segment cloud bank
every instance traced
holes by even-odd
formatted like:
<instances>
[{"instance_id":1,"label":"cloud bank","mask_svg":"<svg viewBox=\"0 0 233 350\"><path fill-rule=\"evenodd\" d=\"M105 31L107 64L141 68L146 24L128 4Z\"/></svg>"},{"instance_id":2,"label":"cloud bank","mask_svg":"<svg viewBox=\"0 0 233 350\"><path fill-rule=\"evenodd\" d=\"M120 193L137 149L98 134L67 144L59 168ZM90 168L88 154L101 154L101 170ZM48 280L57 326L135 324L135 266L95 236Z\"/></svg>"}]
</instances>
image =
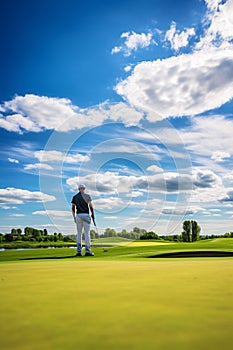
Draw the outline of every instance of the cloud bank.
<instances>
[{"instance_id":1,"label":"cloud bank","mask_svg":"<svg viewBox=\"0 0 233 350\"><path fill-rule=\"evenodd\" d=\"M55 196L49 195L39 191L35 192L32 191L15 188L6 188L4 189L0 189L0 203L5 204L21 204L27 202L48 202L56 200Z\"/></svg>"},{"instance_id":2,"label":"cloud bank","mask_svg":"<svg viewBox=\"0 0 233 350\"><path fill-rule=\"evenodd\" d=\"M1 111L5 113L0 115L0 127L10 131L18 133L31 132L40 132L46 130L55 130L61 132L68 132L72 130L81 129L87 127L92 127L102 125L105 121L118 122L123 122L126 126L137 125L139 121L143 118L143 112L138 111L134 108L122 102L113 104L104 103L92 108L82 109L72 103L69 99L61 98L55 98L44 96L39 96L32 94L27 94L24 96L16 96L12 101L6 101L1 107Z\"/></svg>"}]
</instances>

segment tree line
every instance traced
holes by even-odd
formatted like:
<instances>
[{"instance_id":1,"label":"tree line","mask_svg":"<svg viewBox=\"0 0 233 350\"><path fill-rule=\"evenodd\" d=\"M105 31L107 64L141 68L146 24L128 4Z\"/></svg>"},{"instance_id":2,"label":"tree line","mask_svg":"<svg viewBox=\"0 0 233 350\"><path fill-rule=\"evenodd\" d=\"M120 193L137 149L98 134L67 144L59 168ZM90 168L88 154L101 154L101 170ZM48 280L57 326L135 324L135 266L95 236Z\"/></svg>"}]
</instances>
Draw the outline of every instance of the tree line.
<instances>
[{"instance_id":1,"label":"tree line","mask_svg":"<svg viewBox=\"0 0 233 350\"><path fill-rule=\"evenodd\" d=\"M162 240L178 242L194 242L200 240L206 239L221 238L233 238L233 232L229 232L222 235L201 235L201 228L196 221L192 220L185 220L183 223L182 230L181 234L165 235L158 235L157 233L136 227L134 227L132 231L129 232L124 229L119 232L111 228L106 228L103 234L98 235L98 233L94 230L90 230L91 239L105 238L116 237L120 237L132 240ZM0 234L0 243L7 242L23 241L34 242L74 242L76 239L76 235L63 235L62 233L58 233L48 234L47 228L42 230L30 227L25 227L24 232L19 228L12 228L10 233L4 234Z\"/></svg>"},{"instance_id":2,"label":"tree line","mask_svg":"<svg viewBox=\"0 0 233 350\"><path fill-rule=\"evenodd\" d=\"M61 234L63 233L58 233L48 234L47 228L42 230L31 227L24 227L24 232L19 228L12 228L10 233L2 234L0 232L0 243L6 242L7 243L18 241L29 242L59 242L57 241L69 242L73 240L68 236L64 235Z\"/></svg>"}]
</instances>

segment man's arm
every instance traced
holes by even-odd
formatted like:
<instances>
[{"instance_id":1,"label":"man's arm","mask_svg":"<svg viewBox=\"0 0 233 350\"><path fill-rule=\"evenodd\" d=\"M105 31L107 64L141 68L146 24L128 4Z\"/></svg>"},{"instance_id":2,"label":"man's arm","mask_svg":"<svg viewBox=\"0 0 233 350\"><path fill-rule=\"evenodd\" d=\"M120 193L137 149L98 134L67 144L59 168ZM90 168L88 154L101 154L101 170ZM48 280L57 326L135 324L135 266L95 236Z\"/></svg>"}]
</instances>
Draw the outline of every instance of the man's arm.
<instances>
[{"instance_id":1,"label":"man's arm","mask_svg":"<svg viewBox=\"0 0 233 350\"><path fill-rule=\"evenodd\" d=\"M76 206L73 202L72 205L72 212L74 220L75 224L76 222Z\"/></svg>"},{"instance_id":2,"label":"man's arm","mask_svg":"<svg viewBox=\"0 0 233 350\"><path fill-rule=\"evenodd\" d=\"M94 211L94 209L91 200L88 204L91 212L91 216L93 220L95 220Z\"/></svg>"}]
</instances>

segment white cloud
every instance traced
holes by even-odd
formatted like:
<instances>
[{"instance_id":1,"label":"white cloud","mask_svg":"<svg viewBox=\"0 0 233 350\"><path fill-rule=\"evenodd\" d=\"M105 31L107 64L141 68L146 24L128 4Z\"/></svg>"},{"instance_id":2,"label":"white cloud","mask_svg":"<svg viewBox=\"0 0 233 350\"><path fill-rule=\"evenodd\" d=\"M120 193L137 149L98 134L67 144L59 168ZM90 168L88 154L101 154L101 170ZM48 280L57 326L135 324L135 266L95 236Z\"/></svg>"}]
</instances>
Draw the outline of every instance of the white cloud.
<instances>
[{"instance_id":1,"label":"white cloud","mask_svg":"<svg viewBox=\"0 0 233 350\"><path fill-rule=\"evenodd\" d=\"M201 207L195 206L190 206L185 207L177 207L163 208L162 210L162 214L167 215L190 215L197 214L195 213L205 210Z\"/></svg>"},{"instance_id":2,"label":"white cloud","mask_svg":"<svg viewBox=\"0 0 233 350\"><path fill-rule=\"evenodd\" d=\"M71 164L74 164L82 162L88 162L90 159L90 157L86 155L85 156L81 154L71 154L67 155L59 151L53 150L49 151L39 150L41 151L36 151L34 154L36 158L42 162L54 162L59 161Z\"/></svg>"},{"instance_id":3,"label":"white cloud","mask_svg":"<svg viewBox=\"0 0 233 350\"><path fill-rule=\"evenodd\" d=\"M180 136L187 148L196 154L207 156L211 158L218 148L218 152L233 154L233 145L232 141L233 127L233 120L225 118L222 116L210 116L206 117L199 117L191 120L193 124L187 128L178 131Z\"/></svg>"},{"instance_id":4,"label":"white cloud","mask_svg":"<svg viewBox=\"0 0 233 350\"><path fill-rule=\"evenodd\" d=\"M219 107L230 100L233 96L233 86L232 82L233 68L233 50L228 48L220 50L213 48L212 50L204 51L198 51L191 54L185 54L156 61L139 63L134 69L133 73L129 77L116 85L116 92L127 100L133 106L149 113L148 118L151 122L168 117L175 116L195 115L211 109Z\"/></svg>"},{"instance_id":5,"label":"white cloud","mask_svg":"<svg viewBox=\"0 0 233 350\"><path fill-rule=\"evenodd\" d=\"M229 188L228 190L227 188L227 192L226 195L222 196L219 199L220 202L233 202L233 188Z\"/></svg>"},{"instance_id":6,"label":"white cloud","mask_svg":"<svg viewBox=\"0 0 233 350\"><path fill-rule=\"evenodd\" d=\"M17 160L12 158L8 158L8 160L9 162L18 164L20 162Z\"/></svg>"},{"instance_id":7,"label":"white cloud","mask_svg":"<svg viewBox=\"0 0 233 350\"><path fill-rule=\"evenodd\" d=\"M0 208L6 210L12 209L12 207L7 206L3 205L2 204Z\"/></svg>"},{"instance_id":8,"label":"white cloud","mask_svg":"<svg viewBox=\"0 0 233 350\"><path fill-rule=\"evenodd\" d=\"M10 216L17 217L24 217L26 215L22 214L13 214Z\"/></svg>"},{"instance_id":9,"label":"white cloud","mask_svg":"<svg viewBox=\"0 0 233 350\"><path fill-rule=\"evenodd\" d=\"M8 115L4 117L1 113L0 118L0 127L5 129L8 131L16 132L18 133L22 133L22 129L26 130L27 131L32 131L36 132L40 131L40 128L35 125L31 120L19 114Z\"/></svg>"},{"instance_id":10,"label":"white cloud","mask_svg":"<svg viewBox=\"0 0 233 350\"><path fill-rule=\"evenodd\" d=\"M233 180L233 172L229 171L227 171L227 173L223 175L223 178L227 180Z\"/></svg>"},{"instance_id":11,"label":"white cloud","mask_svg":"<svg viewBox=\"0 0 233 350\"><path fill-rule=\"evenodd\" d=\"M198 188L210 188L220 186L222 185L222 181L220 177L213 172L212 170L208 170L196 168L194 168L193 171L194 177L193 175L194 182L194 186Z\"/></svg>"},{"instance_id":12,"label":"white cloud","mask_svg":"<svg viewBox=\"0 0 233 350\"><path fill-rule=\"evenodd\" d=\"M148 167L147 168L146 170L151 172L158 173L159 171L159 173L163 172L163 169L156 165L152 165Z\"/></svg>"},{"instance_id":13,"label":"white cloud","mask_svg":"<svg viewBox=\"0 0 233 350\"><path fill-rule=\"evenodd\" d=\"M127 194L126 197L130 197L134 198L143 196L143 193L139 191L132 191L132 193Z\"/></svg>"},{"instance_id":14,"label":"white cloud","mask_svg":"<svg viewBox=\"0 0 233 350\"><path fill-rule=\"evenodd\" d=\"M205 0L205 2L207 6L210 10L215 11L217 10L219 5L222 1L223 0Z\"/></svg>"},{"instance_id":15,"label":"white cloud","mask_svg":"<svg viewBox=\"0 0 233 350\"><path fill-rule=\"evenodd\" d=\"M65 155L62 152L54 150L50 151L47 151L41 150L40 151L36 151L34 154L37 159L41 162L46 162L61 161L63 160Z\"/></svg>"},{"instance_id":16,"label":"white cloud","mask_svg":"<svg viewBox=\"0 0 233 350\"><path fill-rule=\"evenodd\" d=\"M217 162L223 162L226 158L230 158L230 154L227 152L220 151L217 151L213 152L213 153L211 157L211 159Z\"/></svg>"},{"instance_id":17,"label":"white cloud","mask_svg":"<svg viewBox=\"0 0 233 350\"><path fill-rule=\"evenodd\" d=\"M54 196L46 194L42 192L34 192L26 190L15 188L7 188L3 189L0 189L0 203L7 204L21 204L25 202L47 202L57 200Z\"/></svg>"},{"instance_id":18,"label":"white cloud","mask_svg":"<svg viewBox=\"0 0 233 350\"><path fill-rule=\"evenodd\" d=\"M102 153L130 153L136 156L138 155L142 156L151 160L157 160L161 159L159 153L163 152L162 151L158 146L154 145L146 145L142 142L135 141L129 138L132 136L128 134L129 139L127 139L127 135L126 134L125 138L118 138L116 137L107 141L103 142L99 144L94 148L92 150L92 154Z\"/></svg>"},{"instance_id":19,"label":"white cloud","mask_svg":"<svg viewBox=\"0 0 233 350\"><path fill-rule=\"evenodd\" d=\"M161 119L174 116L187 116L196 115L221 106L233 98L233 86L232 82L233 68L233 22L232 18L233 6L233 0L228 0L223 5L222 1L206 0L208 8L203 24L206 28L203 36L196 45L192 53L180 55L160 60L142 62L136 65L130 76L116 85L116 92L119 94L132 105L149 113L148 118L151 122ZM181 32L177 31L175 22L172 22L170 29L165 33L165 38L175 50L187 46L189 38L195 34L194 28L185 29Z\"/></svg>"},{"instance_id":20,"label":"white cloud","mask_svg":"<svg viewBox=\"0 0 233 350\"><path fill-rule=\"evenodd\" d=\"M167 40L170 44L172 48L176 51L178 51L180 48L185 47L189 44L189 38L195 35L195 29L193 28L187 28L183 31L181 31L181 32L176 29L176 23L174 22L172 22L170 29L166 32L165 36L165 40Z\"/></svg>"},{"instance_id":21,"label":"white cloud","mask_svg":"<svg viewBox=\"0 0 233 350\"><path fill-rule=\"evenodd\" d=\"M43 169L48 170L53 170L53 169L50 165L46 164L37 163L33 164L26 164L24 167L25 170Z\"/></svg>"},{"instance_id":22,"label":"white cloud","mask_svg":"<svg viewBox=\"0 0 233 350\"><path fill-rule=\"evenodd\" d=\"M59 217L70 217L72 215L71 212L66 211L52 210L47 210L43 211L36 211L31 214L36 215L42 215L46 216L46 215L50 216Z\"/></svg>"},{"instance_id":23,"label":"white cloud","mask_svg":"<svg viewBox=\"0 0 233 350\"><path fill-rule=\"evenodd\" d=\"M116 122L119 121L123 122L126 126L130 126L137 125L139 122L143 117L143 113L140 111L134 110L136 109L126 104L121 102L119 103L110 105L108 108L108 115L110 119L111 120Z\"/></svg>"},{"instance_id":24,"label":"white cloud","mask_svg":"<svg viewBox=\"0 0 233 350\"><path fill-rule=\"evenodd\" d=\"M116 208L120 206L121 208L123 204L124 206L124 202L121 198L115 197L109 197L105 198L100 198L95 200L94 203L95 208L99 210L108 210L108 211Z\"/></svg>"},{"instance_id":25,"label":"white cloud","mask_svg":"<svg viewBox=\"0 0 233 350\"><path fill-rule=\"evenodd\" d=\"M115 46L112 50L111 52L112 54L119 53L122 49L122 47L121 46L117 47L119 46Z\"/></svg>"},{"instance_id":26,"label":"white cloud","mask_svg":"<svg viewBox=\"0 0 233 350\"><path fill-rule=\"evenodd\" d=\"M112 194L127 193L129 194L138 190L153 191L164 193L177 193L200 189L210 189L222 185L221 179L213 171L195 168L193 171L193 175L189 174L182 174L171 172L156 174L145 176L133 176L119 175L118 173L107 171L109 172L94 174L89 174L83 177L75 177L67 179L66 183L73 191L77 190L78 183L84 183L88 184L88 190L95 194L104 193Z\"/></svg>"},{"instance_id":27,"label":"white cloud","mask_svg":"<svg viewBox=\"0 0 233 350\"><path fill-rule=\"evenodd\" d=\"M119 218L116 216L104 216L104 219L111 220L115 220Z\"/></svg>"},{"instance_id":28,"label":"white cloud","mask_svg":"<svg viewBox=\"0 0 233 350\"><path fill-rule=\"evenodd\" d=\"M229 46L232 41L233 37L233 22L232 18L233 8L233 0L228 0L223 4L221 0L205 0L207 5L208 9L206 16L206 20L208 23L208 25L203 36L196 46L197 49L207 49L215 45L219 47L223 46L224 47Z\"/></svg>"},{"instance_id":29,"label":"white cloud","mask_svg":"<svg viewBox=\"0 0 233 350\"><path fill-rule=\"evenodd\" d=\"M132 68L132 66L130 65L126 65L128 66L124 67L125 72L129 72Z\"/></svg>"},{"instance_id":30,"label":"white cloud","mask_svg":"<svg viewBox=\"0 0 233 350\"><path fill-rule=\"evenodd\" d=\"M129 56L132 52L137 50L140 48L144 48L150 46L150 45L155 42L152 40L152 34L150 33L147 34L143 33L138 34L133 31L131 32L124 32L121 34L121 38L126 40L122 46L116 46L112 49L111 53L114 54L123 51L125 56Z\"/></svg>"},{"instance_id":31,"label":"white cloud","mask_svg":"<svg viewBox=\"0 0 233 350\"><path fill-rule=\"evenodd\" d=\"M143 118L143 113L138 111L124 103L118 103L114 104L104 103L94 107L85 109L81 109L77 106L73 105L69 99L61 98L54 98L43 96L39 96L31 94L28 94L24 96L16 96L13 100L5 102L2 106L2 109L6 115L0 114L0 127L4 128L9 131L20 133L27 131L39 132L45 130L55 130L61 132L65 132L77 129L81 129L87 127L92 127L100 125L105 121L120 121L127 125L137 125L139 121ZM14 115L8 115L9 113Z\"/></svg>"}]
</instances>

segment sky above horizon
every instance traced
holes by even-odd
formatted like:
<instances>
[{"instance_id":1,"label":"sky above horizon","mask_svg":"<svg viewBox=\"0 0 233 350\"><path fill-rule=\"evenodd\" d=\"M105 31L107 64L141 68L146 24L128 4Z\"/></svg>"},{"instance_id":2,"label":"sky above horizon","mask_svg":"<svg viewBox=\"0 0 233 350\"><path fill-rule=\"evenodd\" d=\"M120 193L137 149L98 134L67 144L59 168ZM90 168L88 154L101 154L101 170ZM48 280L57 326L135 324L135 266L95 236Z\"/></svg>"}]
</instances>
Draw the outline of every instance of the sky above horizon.
<instances>
[{"instance_id":1,"label":"sky above horizon","mask_svg":"<svg viewBox=\"0 0 233 350\"><path fill-rule=\"evenodd\" d=\"M100 233L109 226L119 232L123 229L130 230L136 226L161 234L180 234L183 220L197 220L202 229L202 234L222 234L233 231L233 141L233 99L233 0L171 0L103 1L55 0L45 1L13 1L0 4L1 55L0 60L1 79L0 88L0 154L1 166L0 211L1 219L0 232L5 233L14 228L29 226L72 235L76 232L71 213L71 200L80 182L86 184L86 192L91 195L96 213L96 220Z\"/></svg>"}]
</instances>

